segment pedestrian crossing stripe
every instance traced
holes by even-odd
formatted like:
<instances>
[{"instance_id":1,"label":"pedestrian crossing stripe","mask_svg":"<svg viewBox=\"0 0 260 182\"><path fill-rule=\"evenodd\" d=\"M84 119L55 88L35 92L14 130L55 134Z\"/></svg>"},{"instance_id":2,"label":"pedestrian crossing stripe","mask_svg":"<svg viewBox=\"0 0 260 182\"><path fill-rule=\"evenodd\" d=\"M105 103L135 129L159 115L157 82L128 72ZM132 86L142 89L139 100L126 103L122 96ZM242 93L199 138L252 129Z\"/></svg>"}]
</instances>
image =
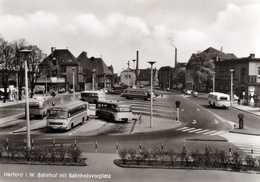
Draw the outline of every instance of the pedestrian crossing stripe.
<instances>
[{"instance_id":1,"label":"pedestrian crossing stripe","mask_svg":"<svg viewBox=\"0 0 260 182\"><path fill-rule=\"evenodd\" d=\"M194 132L198 134L203 133L208 131L210 130L206 129L205 130Z\"/></svg>"},{"instance_id":2,"label":"pedestrian crossing stripe","mask_svg":"<svg viewBox=\"0 0 260 182\"><path fill-rule=\"evenodd\" d=\"M208 135L221 135L225 133L227 133L227 131L220 131L216 132Z\"/></svg>"},{"instance_id":3,"label":"pedestrian crossing stripe","mask_svg":"<svg viewBox=\"0 0 260 182\"><path fill-rule=\"evenodd\" d=\"M188 131L188 133L189 133L200 131L204 129L196 129L194 130Z\"/></svg>"},{"instance_id":4,"label":"pedestrian crossing stripe","mask_svg":"<svg viewBox=\"0 0 260 182\"><path fill-rule=\"evenodd\" d=\"M181 130L183 132L185 132L196 129L197 128L189 128Z\"/></svg>"},{"instance_id":5,"label":"pedestrian crossing stripe","mask_svg":"<svg viewBox=\"0 0 260 182\"><path fill-rule=\"evenodd\" d=\"M176 129L177 131L182 130L187 128L189 127L184 127Z\"/></svg>"},{"instance_id":6,"label":"pedestrian crossing stripe","mask_svg":"<svg viewBox=\"0 0 260 182\"><path fill-rule=\"evenodd\" d=\"M213 130L209 131L201 134L207 135L212 134L217 132L217 130Z\"/></svg>"}]
</instances>

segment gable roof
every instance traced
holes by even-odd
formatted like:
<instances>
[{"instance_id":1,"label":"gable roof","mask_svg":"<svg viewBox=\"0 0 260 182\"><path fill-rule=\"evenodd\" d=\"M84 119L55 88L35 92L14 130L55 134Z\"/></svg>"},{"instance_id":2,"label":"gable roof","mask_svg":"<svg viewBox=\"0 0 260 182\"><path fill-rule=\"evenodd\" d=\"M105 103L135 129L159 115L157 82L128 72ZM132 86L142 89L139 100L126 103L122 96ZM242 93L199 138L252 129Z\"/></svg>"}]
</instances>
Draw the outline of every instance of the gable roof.
<instances>
[{"instance_id":1,"label":"gable roof","mask_svg":"<svg viewBox=\"0 0 260 182\"><path fill-rule=\"evenodd\" d=\"M81 66L82 66L85 73L89 72L91 73L93 69L96 69L96 75L100 75L100 76L104 74L108 75L112 75L113 73L113 67L108 67L105 63L102 58L97 58L93 57L89 58L87 57L87 53L83 51L77 58L77 60Z\"/></svg>"},{"instance_id":2,"label":"gable roof","mask_svg":"<svg viewBox=\"0 0 260 182\"><path fill-rule=\"evenodd\" d=\"M212 47L210 47L205 50L201 52L196 54L192 54L192 55L189 60L187 66L188 67L192 65L199 64L201 64L205 62L213 60L214 61L220 61L232 59L237 59L237 57L232 53L225 53Z\"/></svg>"},{"instance_id":3,"label":"gable roof","mask_svg":"<svg viewBox=\"0 0 260 182\"><path fill-rule=\"evenodd\" d=\"M76 66L78 65L78 61L77 63L76 59L71 52L67 49L56 49L46 57L41 64L43 65L48 64L53 61L54 57L56 59L58 63L57 64L61 65L72 66Z\"/></svg>"}]
</instances>

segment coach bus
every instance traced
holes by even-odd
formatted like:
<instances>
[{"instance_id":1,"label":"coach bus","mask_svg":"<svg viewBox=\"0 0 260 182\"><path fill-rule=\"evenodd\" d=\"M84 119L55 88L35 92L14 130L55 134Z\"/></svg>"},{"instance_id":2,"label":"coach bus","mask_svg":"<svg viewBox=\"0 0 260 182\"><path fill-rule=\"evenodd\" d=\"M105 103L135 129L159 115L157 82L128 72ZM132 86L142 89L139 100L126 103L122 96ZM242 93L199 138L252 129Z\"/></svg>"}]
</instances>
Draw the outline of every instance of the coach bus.
<instances>
[{"instance_id":1,"label":"coach bus","mask_svg":"<svg viewBox=\"0 0 260 182\"><path fill-rule=\"evenodd\" d=\"M64 105L55 106L51 107L48 111L47 122L47 128L50 129L55 129L68 130L72 129L75 125L83 124L85 120L88 120L88 103L87 103L80 101L74 101L68 103Z\"/></svg>"},{"instance_id":2,"label":"coach bus","mask_svg":"<svg viewBox=\"0 0 260 182\"><path fill-rule=\"evenodd\" d=\"M150 91L148 89L144 89L140 88L141 89L127 88L129 89L125 89L121 95L121 96L126 98L127 99L134 99L134 98L146 100L150 99Z\"/></svg>"},{"instance_id":3,"label":"coach bus","mask_svg":"<svg viewBox=\"0 0 260 182\"><path fill-rule=\"evenodd\" d=\"M227 94L222 93L218 92L211 92L210 94L209 92L208 98L208 102L211 107L220 107L229 108L231 104L230 103L230 96Z\"/></svg>"},{"instance_id":4,"label":"coach bus","mask_svg":"<svg viewBox=\"0 0 260 182\"><path fill-rule=\"evenodd\" d=\"M127 122L134 119L134 116L132 112L131 107L130 105L119 102L113 101L101 101L96 104L96 116L99 118L105 119L109 121L122 122Z\"/></svg>"},{"instance_id":5,"label":"coach bus","mask_svg":"<svg viewBox=\"0 0 260 182\"><path fill-rule=\"evenodd\" d=\"M29 107L30 117L36 116L40 116L42 118L47 115L47 111L51 106L51 97L34 97L36 98L32 98L29 102Z\"/></svg>"},{"instance_id":6,"label":"coach bus","mask_svg":"<svg viewBox=\"0 0 260 182\"><path fill-rule=\"evenodd\" d=\"M81 92L81 100L85 101L89 103L96 103L100 101L105 99L105 93L101 91L85 91Z\"/></svg>"}]
</instances>

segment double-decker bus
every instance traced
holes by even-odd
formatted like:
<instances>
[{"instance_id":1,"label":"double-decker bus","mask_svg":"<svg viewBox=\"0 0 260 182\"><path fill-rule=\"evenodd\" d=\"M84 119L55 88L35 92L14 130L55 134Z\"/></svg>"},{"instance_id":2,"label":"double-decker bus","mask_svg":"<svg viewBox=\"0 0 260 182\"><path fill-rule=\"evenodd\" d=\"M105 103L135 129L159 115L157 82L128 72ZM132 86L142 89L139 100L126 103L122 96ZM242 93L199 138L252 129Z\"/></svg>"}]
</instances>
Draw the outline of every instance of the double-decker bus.
<instances>
[{"instance_id":1,"label":"double-decker bus","mask_svg":"<svg viewBox=\"0 0 260 182\"><path fill-rule=\"evenodd\" d=\"M80 101L74 101L68 103L64 105L54 106L49 109L48 108L47 124L47 128L52 129L70 130L72 128L77 125L82 124L83 124L85 120L88 120L88 103Z\"/></svg>"},{"instance_id":2,"label":"double-decker bus","mask_svg":"<svg viewBox=\"0 0 260 182\"><path fill-rule=\"evenodd\" d=\"M131 109L131 106L127 104L121 102L111 101L101 101L96 104L96 115L99 119L100 118L110 121L121 122L127 122L134 119L134 116Z\"/></svg>"}]
</instances>

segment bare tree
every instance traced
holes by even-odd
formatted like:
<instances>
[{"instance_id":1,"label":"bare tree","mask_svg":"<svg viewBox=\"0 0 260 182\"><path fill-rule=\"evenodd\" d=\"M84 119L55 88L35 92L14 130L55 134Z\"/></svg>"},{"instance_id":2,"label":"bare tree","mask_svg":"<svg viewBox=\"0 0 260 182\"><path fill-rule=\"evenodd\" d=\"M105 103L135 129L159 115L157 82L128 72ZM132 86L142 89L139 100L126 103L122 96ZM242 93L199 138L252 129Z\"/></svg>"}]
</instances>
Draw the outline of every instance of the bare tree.
<instances>
[{"instance_id":1,"label":"bare tree","mask_svg":"<svg viewBox=\"0 0 260 182\"><path fill-rule=\"evenodd\" d=\"M0 41L0 66L2 77L2 81L4 89L4 100L3 100L5 103L8 98L8 94L7 89L9 85L8 80L9 82L9 78L12 72L15 71L15 66L14 62L15 56L15 50L12 44L8 42L1 38Z\"/></svg>"},{"instance_id":2,"label":"bare tree","mask_svg":"<svg viewBox=\"0 0 260 182\"><path fill-rule=\"evenodd\" d=\"M32 51L29 57L28 63L29 71L29 78L31 94L30 96L32 97L34 92L35 85L37 81L37 80L40 76L39 64L41 63L43 56L43 54L41 50L35 45L27 47Z\"/></svg>"}]
</instances>

